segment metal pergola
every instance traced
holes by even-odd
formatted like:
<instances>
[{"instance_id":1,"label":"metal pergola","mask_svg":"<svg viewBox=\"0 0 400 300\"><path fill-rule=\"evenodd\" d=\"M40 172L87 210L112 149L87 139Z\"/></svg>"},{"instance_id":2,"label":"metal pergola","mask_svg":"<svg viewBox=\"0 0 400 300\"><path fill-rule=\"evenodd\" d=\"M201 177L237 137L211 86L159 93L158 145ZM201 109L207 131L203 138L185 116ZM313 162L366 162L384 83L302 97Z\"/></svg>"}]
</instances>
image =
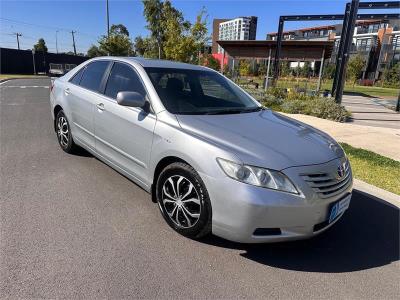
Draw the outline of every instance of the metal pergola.
<instances>
[{"instance_id":1,"label":"metal pergola","mask_svg":"<svg viewBox=\"0 0 400 300\"><path fill-rule=\"evenodd\" d=\"M280 16L277 37L277 45L275 51L274 68L273 81L275 84L279 76L279 65L283 36L283 29L285 21L312 21L343 20L343 25L341 34L339 47L336 60L336 69L332 89L332 97L334 94L336 103L341 103L345 81L346 69L356 21L359 20L383 20L400 19L400 14L358 14L358 9L399 9L400 5L400 1L374 2L359 2L359 0L352 0L351 2L346 4L345 14L341 15L302 15ZM399 107L399 103L397 103L397 108Z\"/></svg>"}]
</instances>

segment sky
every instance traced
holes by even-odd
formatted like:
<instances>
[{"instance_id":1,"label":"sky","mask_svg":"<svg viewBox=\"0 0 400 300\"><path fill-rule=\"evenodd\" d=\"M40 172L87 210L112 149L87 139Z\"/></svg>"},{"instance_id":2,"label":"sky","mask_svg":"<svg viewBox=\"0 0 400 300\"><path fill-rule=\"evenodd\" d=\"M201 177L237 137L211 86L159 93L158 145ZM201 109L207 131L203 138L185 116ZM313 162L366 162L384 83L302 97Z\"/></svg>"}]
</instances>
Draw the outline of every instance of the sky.
<instances>
[{"instance_id":1,"label":"sky","mask_svg":"<svg viewBox=\"0 0 400 300\"><path fill-rule=\"evenodd\" d=\"M44 38L50 52L56 52L56 35L58 43L58 51L73 51L71 31L76 31L75 36L77 51L85 53L90 46L96 43L100 36L106 34L106 0L60 0L44 1L30 0L26 1L14 0L0 0L0 47L17 48L15 33L21 33L20 41L21 49L31 49L39 38ZM212 19L217 18L234 18L240 16L249 16L253 15L258 17L257 39L265 39L267 33L277 31L279 15L306 14L340 14L344 12L345 4L349 0L211 0L172 0L173 5L183 13L185 18L193 22L197 14L204 6L207 11L209 32L210 36L212 32ZM143 16L143 5L141 0L109 0L110 24L124 24L128 29L132 39L139 35L146 36L148 32L145 27L146 22ZM285 29L291 29L336 23L312 21L311 22L286 22Z\"/></svg>"}]
</instances>

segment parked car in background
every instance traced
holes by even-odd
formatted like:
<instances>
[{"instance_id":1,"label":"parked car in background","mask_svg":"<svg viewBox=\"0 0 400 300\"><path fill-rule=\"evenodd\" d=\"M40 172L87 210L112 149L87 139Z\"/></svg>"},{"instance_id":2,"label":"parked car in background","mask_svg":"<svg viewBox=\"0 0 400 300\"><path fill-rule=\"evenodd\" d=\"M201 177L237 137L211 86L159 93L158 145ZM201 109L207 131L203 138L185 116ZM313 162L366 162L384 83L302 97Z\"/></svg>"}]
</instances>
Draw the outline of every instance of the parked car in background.
<instances>
[{"instance_id":1,"label":"parked car in background","mask_svg":"<svg viewBox=\"0 0 400 300\"><path fill-rule=\"evenodd\" d=\"M342 148L328 135L316 129L265 108L239 87L217 72L204 67L168 61L133 58L103 57L87 61L53 83L50 94L51 112L54 119L54 126L61 148L68 153L75 151L77 146L81 146L152 194L152 199L157 202L162 215L167 223L179 233L192 238L199 238L211 232L220 237L239 242L271 242L309 238L324 231L335 223L349 206L352 190L352 174L349 162Z\"/></svg>"},{"instance_id":2,"label":"parked car in background","mask_svg":"<svg viewBox=\"0 0 400 300\"><path fill-rule=\"evenodd\" d=\"M49 63L49 74L52 76L61 76L67 73L71 70L76 67L76 64L61 64Z\"/></svg>"}]
</instances>

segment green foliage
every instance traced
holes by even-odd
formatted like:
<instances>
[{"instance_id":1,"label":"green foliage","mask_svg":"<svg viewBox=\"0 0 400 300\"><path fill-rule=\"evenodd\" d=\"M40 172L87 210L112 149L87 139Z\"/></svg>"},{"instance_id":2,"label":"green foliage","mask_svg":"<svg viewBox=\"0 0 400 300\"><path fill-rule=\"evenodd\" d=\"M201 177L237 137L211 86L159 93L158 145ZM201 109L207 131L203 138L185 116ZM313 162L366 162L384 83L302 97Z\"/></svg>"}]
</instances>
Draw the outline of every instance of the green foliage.
<instances>
[{"instance_id":1,"label":"green foliage","mask_svg":"<svg viewBox=\"0 0 400 300\"><path fill-rule=\"evenodd\" d=\"M365 66L365 61L362 55L357 55L352 57L351 57L348 63L347 70L347 76L350 81L355 85L356 81L360 78L363 70Z\"/></svg>"},{"instance_id":2,"label":"green foliage","mask_svg":"<svg viewBox=\"0 0 400 300\"><path fill-rule=\"evenodd\" d=\"M240 60L239 65L239 75L242 76L248 76L250 73L250 64L248 60L246 60L242 59L244 60Z\"/></svg>"},{"instance_id":3,"label":"green foliage","mask_svg":"<svg viewBox=\"0 0 400 300\"><path fill-rule=\"evenodd\" d=\"M342 106L336 103L333 99L327 98L323 98L313 95L308 95L304 93L300 93L293 91L288 91L285 89L275 88L273 87L268 89L266 93L260 94L256 94L256 91L248 90L251 93L264 105L269 108L286 113L311 115L317 117L342 122L344 122L351 114Z\"/></svg>"},{"instance_id":4,"label":"green foliage","mask_svg":"<svg viewBox=\"0 0 400 300\"><path fill-rule=\"evenodd\" d=\"M203 8L197 16L194 25L184 19L183 14L173 6L171 2L167 0L163 2L159 0L143 0L144 9L144 13L147 23L147 27L150 32L150 37L142 38L135 40L135 47L142 56L149 57L158 57L171 60L194 63L198 63L201 49L204 47L209 38L207 34L206 12Z\"/></svg>"},{"instance_id":5,"label":"green foliage","mask_svg":"<svg viewBox=\"0 0 400 300\"><path fill-rule=\"evenodd\" d=\"M261 76L265 76L266 74L266 69L267 69L265 65L266 64L261 63L258 68L258 75Z\"/></svg>"},{"instance_id":6,"label":"green foliage","mask_svg":"<svg viewBox=\"0 0 400 300\"><path fill-rule=\"evenodd\" d=\"M88 50L87 52L87 56L91 58L105 55L106 54L102 53L96 45L92 45Z\"/></svg>"},{"instance_id":7,"label":"green foliage","mask_svg":"<svg viewBox=\"0 0 400 300\"><path fill-rule=\"evenodd\" d=\"M206 66L213 69L217 71L219 71L221 66L220 67L220 62L216 59L210 54L206 55L204 55L200 60L200 64L204 66Z\"/></svg>"},{"instance_id":8,"label":"green foliage","mask_svg":"<svg viewBox=\"0 0 400 300\"><path fill-rule=\"evenodd\" d=\"M300 68L300 74L298 74L302 77L309 77L312 71L311 65L310 62L306 61L304 64L304 66Z\"/></svg>"},{"instance_id":9,"label":"green foliage","mask_svg":"<svg viewBox=\"0 0 400 300\"><path fill-rule=\"evenodd\" d=\"M37 43L37 44L34 45L34 50L37 52L42 52L47 53L48 51L48 49L45 42L43 38L40 38Z\"/></svg>"},{"instance_id":10,"label":"green foliage","mask_svg":"<svg viewBox=\"0 0 400 300\"><path fill-rule=\"evenodd\" d=\"M391 67L392 68L385 69L383 75L384 85L388 87L400 88L400 62L398 62Z\"/></svg>"},{"instance_id":11,"label":"green foliage","mask_svg":"<svg viewBox=\"0 0 400 300\"><path fill-rule=\"evenodd\" d=\"M291 64L287 61L281 61L280 64L280 76L283 77L287 77L291 75L292 73L292 71L289 64Z\"/></svg>"},{"instance_id":12,"label":"green foliage","mask_svg":"<svg viewBox=\"0 0 400 300\"><path fill-rule=\"evenodd\" d=\"M162 46L166 38L164 30L165 19L163 10L164 4L159 0L143 0L144 9L143 13L145 18L147 22L146 28L150 31L150 36L151 37L147 38L152 40L147 40L145 44L148 46L152 46L157 45L157 51L147 48L144 53L145 56L151 54L157 53L157 58L159 54L161 59L163 56Z\"/></svg>"},{"instance_id":13,"label":"green foliage","mask_svg":"<svg viewBox=\"0 0 400 300\"><path fill-rule=\"evenodd\" d=\"M336 67L336 65L334 64L327 64L326 66L325 64L323 71L323 76L322 74L323 79L333 79L335 73Z\"/></svg>"},{"instance_id":14,"label":"green foliage","mask_svg":"<svg viewBox=\"0 0 400 300\"><path fill-rule=\"evenodd\" d=\"M129 37L129 33L125 26L121 24L116 25L112 25L110 29L110 36L102 36L99 41L99 45L97 53L95 48L91 48L91 54L105 55L110 54L108 55L121 56L129 56L134 54L132 43Z\"/></svg>"},{"instance_id":15,"label":"green foliage","mask_svg":"<svg viewBox=\"0 0 400 300\"><path fill-rule=\"evenodd\" d=\"M121 24L113 24L110 28L110 34L117 34L129 36L129 32L125 26Z\"/></svg>"}]
</instances>

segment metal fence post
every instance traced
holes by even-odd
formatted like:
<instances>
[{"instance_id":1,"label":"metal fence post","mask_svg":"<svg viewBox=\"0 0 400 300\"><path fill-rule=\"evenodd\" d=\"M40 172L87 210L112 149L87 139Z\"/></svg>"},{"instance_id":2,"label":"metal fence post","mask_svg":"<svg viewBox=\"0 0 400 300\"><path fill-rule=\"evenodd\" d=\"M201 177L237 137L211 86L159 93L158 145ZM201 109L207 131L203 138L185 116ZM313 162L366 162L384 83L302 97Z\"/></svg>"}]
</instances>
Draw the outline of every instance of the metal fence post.
<instances>
[{"instance_id":1,"label":"metal fence post","mask_svg":"<svg viewBox=\"0 0 400 300\"><path fill-rule=\"evenodd\" d=\"M284 19L283 17L280 17L279 22L277 40L275 52L273 75L273 85L276 85L279 75L279 63L281 50L282 44L283 35Z\"/></svg>"},{"instance_id":2,"label":"metal fence post","mask_svg":"<svg viewBox=\"0 0 400 300\"><path fill-rule=\"evenodd\" d=\"M339 70L337 78L337 88L335 96L335 100L337 103L341 103L342 97L345 81L347 64L349 57L350 48L351 48L355 25L357 17L357 13L359 4L359 0L352 0L350 7L350 11L348 20L346 28L346 35L345 40L343 46L343 52L340 66L338 66Z\"/></svg>"},{"instance_id":3,"label":"metal fence post","mask_svg":"<svg viewBox=\"0 0 400 300\"><path fill-rule=\"evenodd\" d=\"M346 35L346 34L348 23L350 12L350 3L347 3L346 5L344 17L341 34L339 44L338 50L336 56L336 65L334 77L332 86L331 95L334 96L336 92L337 88L338 77L340 66L342 61L343 53L343 47Z\"/></svg>"}]
</instances>

